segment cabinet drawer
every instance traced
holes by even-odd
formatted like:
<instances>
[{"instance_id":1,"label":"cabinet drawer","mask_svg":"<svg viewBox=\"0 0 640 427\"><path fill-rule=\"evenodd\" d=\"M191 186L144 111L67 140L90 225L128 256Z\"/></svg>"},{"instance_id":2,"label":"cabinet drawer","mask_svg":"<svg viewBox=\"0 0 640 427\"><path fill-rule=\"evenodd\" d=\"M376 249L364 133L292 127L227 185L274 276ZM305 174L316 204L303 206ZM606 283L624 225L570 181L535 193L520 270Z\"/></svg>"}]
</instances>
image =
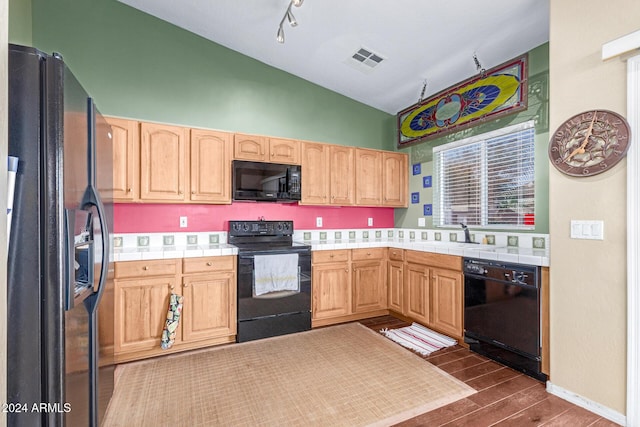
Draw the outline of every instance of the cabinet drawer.
<instances>
[{"instance_id":1,"label":"cabinet drawer","mask_svg":"<svg viewBox=\"0 0 640 427\"><path fill-rule=\"evenodd\" d=\"M235 256L219 256L217 257L208 257L186 258L182 259L182 268L183 274L220 271L233 271L235 262L234 264Z\"/></svg>"},{"instance_id":2,"label":"cabinet drawer","mask_svg":"<svg viewBox=\"0 0 640 427\"><path fill-rule=\"evenodd\" d=\"M362 249L356 249L352 250L352 260L355 261L373 259L380 259L384 258L385 248L364 248Z\"/></svg>"},{"instance_id":3,"label":"cabinet drawer","mask_svg":"<svg viewBox=\"0 0 640 427\"><path fill-rule=\"evenodd\" d=\"M349 250L339 250L335 251L316 251L312 252L312 264L322 263L337 262L348 261L349 257Z\"/></svg>"},{"instance_id":4,"label":"cabinet drawer","mask_svg":"<svg viewBox=\"0 0 640 427\"><path fill-rule=\"evenodd\" d=\"M427 265L431 267L436 267L448 269L456 271L462 271L462 258L458 256L425 252L417 251L407 250L405 255L408 262L424 265Z\"/></svg>"},{"instance_id":5,"label":"cabinet drawer","mask_svg":"<svg viewBox=\"0 0 640 427\"><path fill-rule=\"evenodd\" d=\"M115 263L115 277L118 278L163 276L175 275L178 271L178 267L177 260L174 259L170 260L159 260L137 261L119 262Z\"/></svg>"},{"instance_id":6,"label":"cabinet drawer","mask_svg":"<svg viewBox=\"0 0 640 427\"><path fill-rule=\"evenodd\" d=\"M405 251L403 249L389 248L388 253L389 260L404 261L404 255Z\"/></svg>"}]
</instances>

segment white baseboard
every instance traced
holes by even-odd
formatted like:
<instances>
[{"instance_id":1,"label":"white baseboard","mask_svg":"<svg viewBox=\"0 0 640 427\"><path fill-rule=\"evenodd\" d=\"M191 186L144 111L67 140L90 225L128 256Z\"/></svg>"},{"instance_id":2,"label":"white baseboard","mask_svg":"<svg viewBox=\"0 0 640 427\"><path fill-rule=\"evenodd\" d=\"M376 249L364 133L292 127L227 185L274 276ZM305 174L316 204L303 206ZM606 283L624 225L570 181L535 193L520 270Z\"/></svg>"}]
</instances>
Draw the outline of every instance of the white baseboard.
<instances>
[{"instance_id":1,"label":"white baseboard","mask_svg":"<svg viewBox=\"0 0 640 427\"><path fill-rule=\"evenodd\" d=\"M546 391L567 401L590 411L622 426L626 426L626 416L612 409L556 385L548 381L546 382Z\"/></svg>"}]
</instances>

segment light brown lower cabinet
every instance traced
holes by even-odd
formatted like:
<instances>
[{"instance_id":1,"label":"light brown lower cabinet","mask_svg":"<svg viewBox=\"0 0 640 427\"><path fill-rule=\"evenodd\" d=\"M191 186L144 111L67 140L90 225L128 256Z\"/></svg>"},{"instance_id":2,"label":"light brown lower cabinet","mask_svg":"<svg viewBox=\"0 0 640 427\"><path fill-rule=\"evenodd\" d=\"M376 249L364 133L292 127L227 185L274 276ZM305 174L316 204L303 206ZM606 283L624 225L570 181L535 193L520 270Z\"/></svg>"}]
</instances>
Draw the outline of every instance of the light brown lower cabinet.
<instances>
[{"instance_id":1,"label":"light brown lower cabinet","mask_svg":"<svg viewBox=\"0 0 640 427\"><path fill-rule=\"evenodd\" d=\"M235 309L235 256L223 257L206 257L198 258L119 262L115 263L114 298L114 350L116 362L123 362L217 344L235 341L236 314ZM163 351L160 346L171 293L184 296L182 313L173 346Z\"/></svg>"},{"instance_id":2,"label":"light brown lower cabinet","mask_svg":"<svg viewBox=\"0 0 640 427\"><path fill-rule=\"evenodd\" d=\"M349 315L351 311L351 277L349 273L350 265L350 250L339 250L337 251L312 251L312 321L316 327L323 320Z\"/></svg>"},{"instance_id":3,"label":"light brown lower cabinet","mask_svg":"<svg viewBox=\"0 0 640 427\"><path fill-rule=\"evenodd\" d=\"M389 308L428 327L462 341L463 333L463 286L462 261L460 257L450 255L436 254L406 250L405 255L406 262L404 266L404 297L402 311L398 310L397 305Z\"/></svg>"},{"instance_id":4,"label":"light brown lower cabinet","mask_svg":"<svg viewBox=\"0 0 640 427\"><path fill-rule=\"evenodd\" d=\"M381 248L364 249L323 251L313 251L312 256L312 327L321 326L388 314L387 303L386 274L386 248Z\"/></svg>"}]
</instances>

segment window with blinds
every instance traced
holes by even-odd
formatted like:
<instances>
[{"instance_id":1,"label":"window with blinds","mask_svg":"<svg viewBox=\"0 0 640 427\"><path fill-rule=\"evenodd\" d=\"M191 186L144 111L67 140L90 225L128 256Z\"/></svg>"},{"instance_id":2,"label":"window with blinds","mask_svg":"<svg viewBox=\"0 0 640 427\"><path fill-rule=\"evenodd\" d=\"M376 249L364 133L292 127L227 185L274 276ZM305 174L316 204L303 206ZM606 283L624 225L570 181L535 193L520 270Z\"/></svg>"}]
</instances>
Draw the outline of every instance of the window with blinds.
<instances>
[{"instance_id":1,"label":"window with blinds","mask_svg":"<svg viewBox=\"0 0 640 427\"><path fill-rule=\"evenodd\" d=\"M534 228L535 194L534 151L535 130L533 120L515 125L434 148L434 225L459 227L461 223L471 226L491 228Z\"/></svg>"}]
</instances>

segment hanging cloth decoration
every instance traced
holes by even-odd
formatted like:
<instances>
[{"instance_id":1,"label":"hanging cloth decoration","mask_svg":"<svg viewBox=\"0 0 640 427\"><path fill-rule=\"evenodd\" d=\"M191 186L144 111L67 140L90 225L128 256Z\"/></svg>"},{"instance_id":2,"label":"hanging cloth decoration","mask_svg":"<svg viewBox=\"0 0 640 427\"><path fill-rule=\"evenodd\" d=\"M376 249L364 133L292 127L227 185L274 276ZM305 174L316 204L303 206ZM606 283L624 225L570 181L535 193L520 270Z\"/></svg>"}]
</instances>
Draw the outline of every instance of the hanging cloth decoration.
<instances>
[{"instance_id":1,"label":"hanging cloth decoration","mask_svg":"<svg viewBox=\"0 0 640 427\"><path fill-rule=\"evenodd\" d=\"M162 333L161 344L161 349L167 349L171 348L175 340L177 327L179 323L184 297L175 293L171 293L169 300L169 306L164 329Z\"/></svg>"}]
</instances>

